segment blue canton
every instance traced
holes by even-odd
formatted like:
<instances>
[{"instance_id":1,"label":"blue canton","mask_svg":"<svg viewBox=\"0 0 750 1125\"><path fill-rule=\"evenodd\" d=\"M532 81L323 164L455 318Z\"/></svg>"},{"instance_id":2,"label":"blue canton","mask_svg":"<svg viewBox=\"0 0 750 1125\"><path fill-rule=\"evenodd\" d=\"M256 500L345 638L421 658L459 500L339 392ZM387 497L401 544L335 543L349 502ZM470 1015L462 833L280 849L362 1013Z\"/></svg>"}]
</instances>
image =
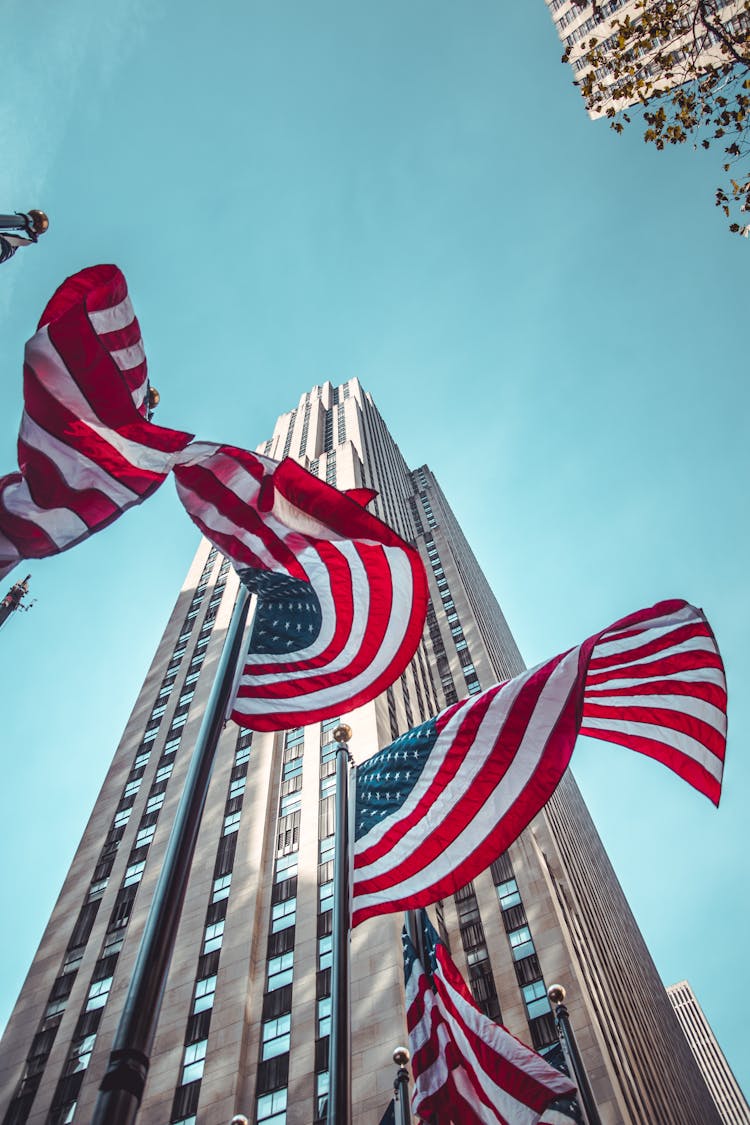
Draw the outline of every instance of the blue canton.
<instances>
[{"instance_id":1,"label":"blue canton","mask_svg":"<svg viewBox=\"0 0 750 1125\"><path fill-rule=\"evenodd\" d=\"M361 838L375 825L397 810L403 805L419 779L437 738L436 719L430 719L402 736L357 768L355 823L355 839Z\"/></svg>"},{"instance_id":2,"label":"blue canton","mask_svg":"<svg viewBox=\"0 0 750 1125\"><path fill-rule=\"evenodd\" d=\"M313 644L319 635L322 623L322 613L318 597L309 583L289 576L252 568L247 568L239 572L240 579L249 590L258 595L258 602L247 654L266 654L281 655L306 648Z\"/></svg>"}]
</instances>

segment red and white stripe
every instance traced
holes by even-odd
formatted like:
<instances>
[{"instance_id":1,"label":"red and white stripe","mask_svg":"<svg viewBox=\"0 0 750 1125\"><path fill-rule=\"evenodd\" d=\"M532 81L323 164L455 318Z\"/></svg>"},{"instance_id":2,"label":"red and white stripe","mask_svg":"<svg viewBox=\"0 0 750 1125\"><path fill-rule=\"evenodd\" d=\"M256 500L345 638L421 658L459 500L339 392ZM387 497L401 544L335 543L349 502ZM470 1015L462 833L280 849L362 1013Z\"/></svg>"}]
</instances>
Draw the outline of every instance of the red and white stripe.
<instances>
[{"instance_id":1,"label":"red and white stripe","mask_svg":"<svg viewBox=\"0 0 750 1125\"><path fill-rule=\"evenodd\" d=\"M676 599L633 614L544 664L444 711L436 720L438 735L421 775L401 806L354 842L353 925L375 914L428 905L465 885L506 850L550 798L567 767L579 732L630 747L663 763L718 805L726 741L726 686L722 662L711 630L701 611Z\"/></svg>"},{"instance_id":2,"label":"red and white stripe","mask_svg":"<svg viewBox=\"0 0 750 1125\"><path fill-rule=\"evenodd\" d=\"M569 1078L553 1068L540 1056L482 1013L472 999L461 976L442 943L436 943L436 968L433 975L434 993L418 958L406 983L406 1002L412 1066L415 1082L412 1098L413 1109L420 1117L440 1125L535 1125L548 1104L556 1098L573 1095L576 1088Z\"/></svg>"},{"instance_id":3,"label":"red and white stripe","mask_svg":"<svg viewBox=\"0 0 750 1125\"><path fill-rule=\"evenodd\" d=\"M175 453L188 443L192 435L153 425L146 420L148 385L146 363L140 329L131 305L124 276L114 265L93 266L65 280L46 307L37 332L26 344L24 371L24 408L18 440L19 471L0 479L0 576L8 572L21 558L42 557L62 551L107 525L130 507L150 496L170 471Z\"/></svg>"},{"instance_id":4,"label":"red and white stripe","mask_svg":"<svg viewBox=\"0 0 750 1125\"><path fill-rule=\"evenodd\" d=\"M410 662L421 636L426 612L426 580L418 553L358 502L315 477L289 458L280 463L234 447L197 443L181 455L175 469L177 489L184 506L204 534L241 569L248 566L291 576L309 583L320 603L323 624L315 641L283 654L257 652L249 653L240 679L232 715L236 722L260 730L276 730L318 720L365 703L384 691Z\"/></svg>"}]
</instances>

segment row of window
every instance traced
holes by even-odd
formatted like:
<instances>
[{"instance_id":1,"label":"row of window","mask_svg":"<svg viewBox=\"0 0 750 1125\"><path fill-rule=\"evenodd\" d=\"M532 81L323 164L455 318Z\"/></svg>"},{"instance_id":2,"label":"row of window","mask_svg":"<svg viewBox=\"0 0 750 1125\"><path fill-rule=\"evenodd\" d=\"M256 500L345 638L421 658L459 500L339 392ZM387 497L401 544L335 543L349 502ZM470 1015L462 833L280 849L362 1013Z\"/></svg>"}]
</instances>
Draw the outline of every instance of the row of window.
<instances>
[{"instance_id":1,"label":"row of window","mask_svg":"<svg viewBox=\"0 0 750 1125\"><path fill-rule=\"evenodd\" d=\"M533 1045L537 1051L557 1043L557 1035L538 958L509 855L506 853L492 864L491 871L518 981L525 1004Z\"/></svg>"}]
</instances>

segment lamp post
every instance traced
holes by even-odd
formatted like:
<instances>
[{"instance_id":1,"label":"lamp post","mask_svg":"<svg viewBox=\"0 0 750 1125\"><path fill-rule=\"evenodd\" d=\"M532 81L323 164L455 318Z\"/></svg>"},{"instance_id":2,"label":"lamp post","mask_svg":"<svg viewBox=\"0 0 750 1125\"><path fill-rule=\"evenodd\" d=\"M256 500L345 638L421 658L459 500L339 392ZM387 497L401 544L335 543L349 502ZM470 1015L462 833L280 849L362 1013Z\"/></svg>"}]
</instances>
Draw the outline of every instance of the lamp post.
<instances>
[{"instance_id":1,"label":"lamp post","mask_svg":"<svg viewBox=\"0 0 750 1125\"><path fill-rule=\"evenodd\" d=\"M556 1025L560 1042L578 1088L578 1096L583 1108L587 1125L601 1125L601 1121L590 1084L586 1073L570 1021L568 1009L565 1004L566 991L561 984L552 984L548 990L548 999L554 1007Z\"/></svg>"},{"instance_id":2,"label":"lamp post","mask_svg":"<svg viewBox=\"0 0 750 1125\"><path fill-rule=\"evenodd\" d=\"M0 264L14 255L19 247L37 242L40 235L46 232L49 226L49 220L46 214L40 210L33 209L25 213L0 214ZM5 232L23 231L25 236Z\"/></svg>"}]
</instances>

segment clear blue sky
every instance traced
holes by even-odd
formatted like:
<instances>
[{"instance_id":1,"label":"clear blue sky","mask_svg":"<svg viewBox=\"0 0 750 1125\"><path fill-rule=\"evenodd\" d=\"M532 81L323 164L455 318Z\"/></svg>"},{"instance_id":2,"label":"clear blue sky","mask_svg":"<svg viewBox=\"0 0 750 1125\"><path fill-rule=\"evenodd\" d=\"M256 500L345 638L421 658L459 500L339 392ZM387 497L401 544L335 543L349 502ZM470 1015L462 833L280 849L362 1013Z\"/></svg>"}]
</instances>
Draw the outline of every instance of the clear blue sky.
<instances>
[{"instance_id":1,"label":"clear blue sky","mask_svg":"<svg viewBox=\"0 0 750 1125\"><path fill-rule=\"evenodd\" d=\"M730 683L730 740L724 797L719 811L658 765L601 742L580 745L573 767L664 980L690 979L744 1088L750 1090L750 1028L743 985L750 939L747 902L748 530L747 243L728 234L712 202L716 171L711 158L688 149L657 155L633 133L620 138L586 118L543 2L408 0L201 4L130 0L106 8L89 0L9 0L4 13L0 211L43 206L52 222L44 241L0 268L0 471L14 469L23 344L57 283L84 265L113 260L125 271L146 341L152 378L162 394L159 422L253 447L313 383L358 376L372 393L411 465L430 463L470 538L529 664L544 659L630 611L664 597L684 596L705 608L723 650ZM196 536L168 484L148 503L68 555L30 565L36 607L0 633L3 737L0 1023L12 1006L195 547Z\"/></svg>"}]
</instances>

